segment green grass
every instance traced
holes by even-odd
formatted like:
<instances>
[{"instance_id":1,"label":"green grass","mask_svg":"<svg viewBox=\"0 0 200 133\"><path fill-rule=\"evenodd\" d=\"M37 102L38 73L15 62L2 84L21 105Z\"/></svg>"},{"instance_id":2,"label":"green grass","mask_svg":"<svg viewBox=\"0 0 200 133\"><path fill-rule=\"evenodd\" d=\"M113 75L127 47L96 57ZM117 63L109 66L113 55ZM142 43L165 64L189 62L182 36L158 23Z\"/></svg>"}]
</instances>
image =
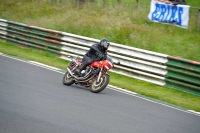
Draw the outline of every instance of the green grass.
<instances>
[{"instance_id":1,"label":"green grass","mask_svg":"<svg viewBox=\"0 0 200 133\"><path fill-rule=\"evenodd\" d=\"M157 99L176 105L189 109L193 110L198 111L200 112L200 97L189 94L176 90L169 88L167 88L153 84L139 80L127 77L113 73L109 72L109 73L111 77L110 84L128 90L147 96L153 98ZM32 49L28 49L23 47L20 47L16 45L12 45L8 43L4 42L0 42L0 52L7 54L24 58L42 63L59 68L65 70L68 63L68 61L60 59L48 53L46 53L42 51Z\"/></svg>"},{"instance_id":2,"label":"green grass","mask_svg":"<svg viewBox=\"0 0 200 133\"><path fill-rule=\"evenodd\" d=\"M190 14L190 18L189 27L187 30L171 25L166 25L164 24L151 22L147 17L149 12L149 0L139 0L140 3L142 3L138 8L134 8L134 4L123 4L116 6L116 4L111 5L107 5L102 8L102 6L97 4L87 4L81 7L77 7L77 4L48 4L48 2L29 2L22 0L2 0L2 4L0 4L0 18L12 21L24 23L29 25L33 25L37 26L61 31L80 35L98 39L107 38L112 42L139 48L173 56L176 56L191 60L200 61L200 31L197 31L197 9L191 9L192 13ZM193 6L198 6L199 4L193 0L187 2L195 5ZM133 2L131 0L127 0L123 3ZM144 4L145 6L141 6Z\"/></svg>"}]
</instances>

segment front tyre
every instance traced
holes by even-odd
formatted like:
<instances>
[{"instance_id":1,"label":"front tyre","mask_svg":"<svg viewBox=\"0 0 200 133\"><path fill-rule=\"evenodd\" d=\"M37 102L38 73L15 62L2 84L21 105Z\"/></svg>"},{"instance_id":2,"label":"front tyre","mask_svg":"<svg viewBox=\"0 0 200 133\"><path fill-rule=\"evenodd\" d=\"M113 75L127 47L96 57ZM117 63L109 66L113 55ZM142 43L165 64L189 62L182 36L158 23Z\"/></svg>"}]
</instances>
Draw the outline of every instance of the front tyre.
<instances>
[{"instance_id":1,"label":"front tyre","mask_svg":"<svg viewBox=\"0 0 200 133\"><path fill-rule=\"evenodd\" d=\"M63 84L66 85L70 86L71 85L74 83L75 83L75 82L71 76L69 72L66 72L63 78Z\"/></svg>"},{"instance_id":2,"label":"front tyre","mask_svg":"<svg viewBox=\"0 0 200 133\"><path fill-rule=\"evenodd\" d=\"M91 86L91 92L96 93L98 93L104 90L108 84L110 79L109 75L107 74L105 74L101 76L99 82L97 82L97 79L95 79Z\"/></svg>"}]
</instances>

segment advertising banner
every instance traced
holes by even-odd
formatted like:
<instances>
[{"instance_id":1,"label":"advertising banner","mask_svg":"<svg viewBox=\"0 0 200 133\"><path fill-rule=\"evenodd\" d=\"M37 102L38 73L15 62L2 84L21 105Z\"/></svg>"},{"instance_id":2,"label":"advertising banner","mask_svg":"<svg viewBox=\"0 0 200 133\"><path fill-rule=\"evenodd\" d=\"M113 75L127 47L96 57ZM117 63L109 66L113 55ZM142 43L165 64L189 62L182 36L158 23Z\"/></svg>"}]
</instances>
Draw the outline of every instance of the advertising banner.
<instances>
[{"instance_id":1,"label":"advertising banner","mask_svg":"<svg viewBox=\"0 0 200 133\"><path fill-rule=\"evenodd\" d=\"M157 1L153 0L151 2L149 15L148 16L149 19L155 22L159 22L167 24L174 24L176 26L187 29L188 28L189 16L189 10L190 6L186 5L175 5L167 4L160 2L156 3L156 2Z\"/></svg>"}]
</instances>

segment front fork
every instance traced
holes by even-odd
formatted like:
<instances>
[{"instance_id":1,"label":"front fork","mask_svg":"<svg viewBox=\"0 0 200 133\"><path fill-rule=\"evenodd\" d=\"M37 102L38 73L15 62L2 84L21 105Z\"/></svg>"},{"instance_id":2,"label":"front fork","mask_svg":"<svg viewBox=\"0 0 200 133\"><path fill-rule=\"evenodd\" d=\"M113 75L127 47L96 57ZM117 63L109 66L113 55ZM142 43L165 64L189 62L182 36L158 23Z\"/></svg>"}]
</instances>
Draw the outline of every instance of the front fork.
<instances>
[{"instance_id":1,"label":"front fork","mask_svg":"<svg viewBox=\"0 0 200 133\"><path fill-rule=\"evenodd\" d=\"M67 67L67 71L71 74L69 75L73 76L73 73L72 73L78 66L78 65L75 61L75 66L74 66L71 68L70 69L68 65Z\"/></svg>"},{"instance_id":2,"label":"front fork","mask_svg":"<svg viewBox=\"0 0 200 133\"><path fill-rule=\"evenodd\" d=\"M100 79L100 77L102 74L103 67L102 67L99 73L97 80L98 83Z\"/></svg>"}]
</instances>

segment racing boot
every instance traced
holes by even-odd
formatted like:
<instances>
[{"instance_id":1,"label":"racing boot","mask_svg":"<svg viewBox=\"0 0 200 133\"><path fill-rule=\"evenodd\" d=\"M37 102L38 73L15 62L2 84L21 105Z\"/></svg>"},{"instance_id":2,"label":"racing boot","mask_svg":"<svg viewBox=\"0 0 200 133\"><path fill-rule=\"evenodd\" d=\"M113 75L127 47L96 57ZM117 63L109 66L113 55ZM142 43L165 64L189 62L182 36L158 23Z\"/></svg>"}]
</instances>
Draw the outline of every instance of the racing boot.
<instances>
[{"instance_id":1,"label":"racing boot","mask_svg":"<svg viewBox=\"0 0 200 133\"><path fill-rule=\"evenodd\" d=\"M79 68L76 68L74 72L77 76L80 75L80 71Z\"/></svg>"},{"instance_id":2,"label":"racing boot","mask_svg":"<svg viewBox=\"0 0 200 133\"><path fill-rule=\"evenodd\" d=\"M77 76L81 76L81 71L88 65L83 63L77 68L76 69L74 72Z\"/></svg>"}]
</instances>

